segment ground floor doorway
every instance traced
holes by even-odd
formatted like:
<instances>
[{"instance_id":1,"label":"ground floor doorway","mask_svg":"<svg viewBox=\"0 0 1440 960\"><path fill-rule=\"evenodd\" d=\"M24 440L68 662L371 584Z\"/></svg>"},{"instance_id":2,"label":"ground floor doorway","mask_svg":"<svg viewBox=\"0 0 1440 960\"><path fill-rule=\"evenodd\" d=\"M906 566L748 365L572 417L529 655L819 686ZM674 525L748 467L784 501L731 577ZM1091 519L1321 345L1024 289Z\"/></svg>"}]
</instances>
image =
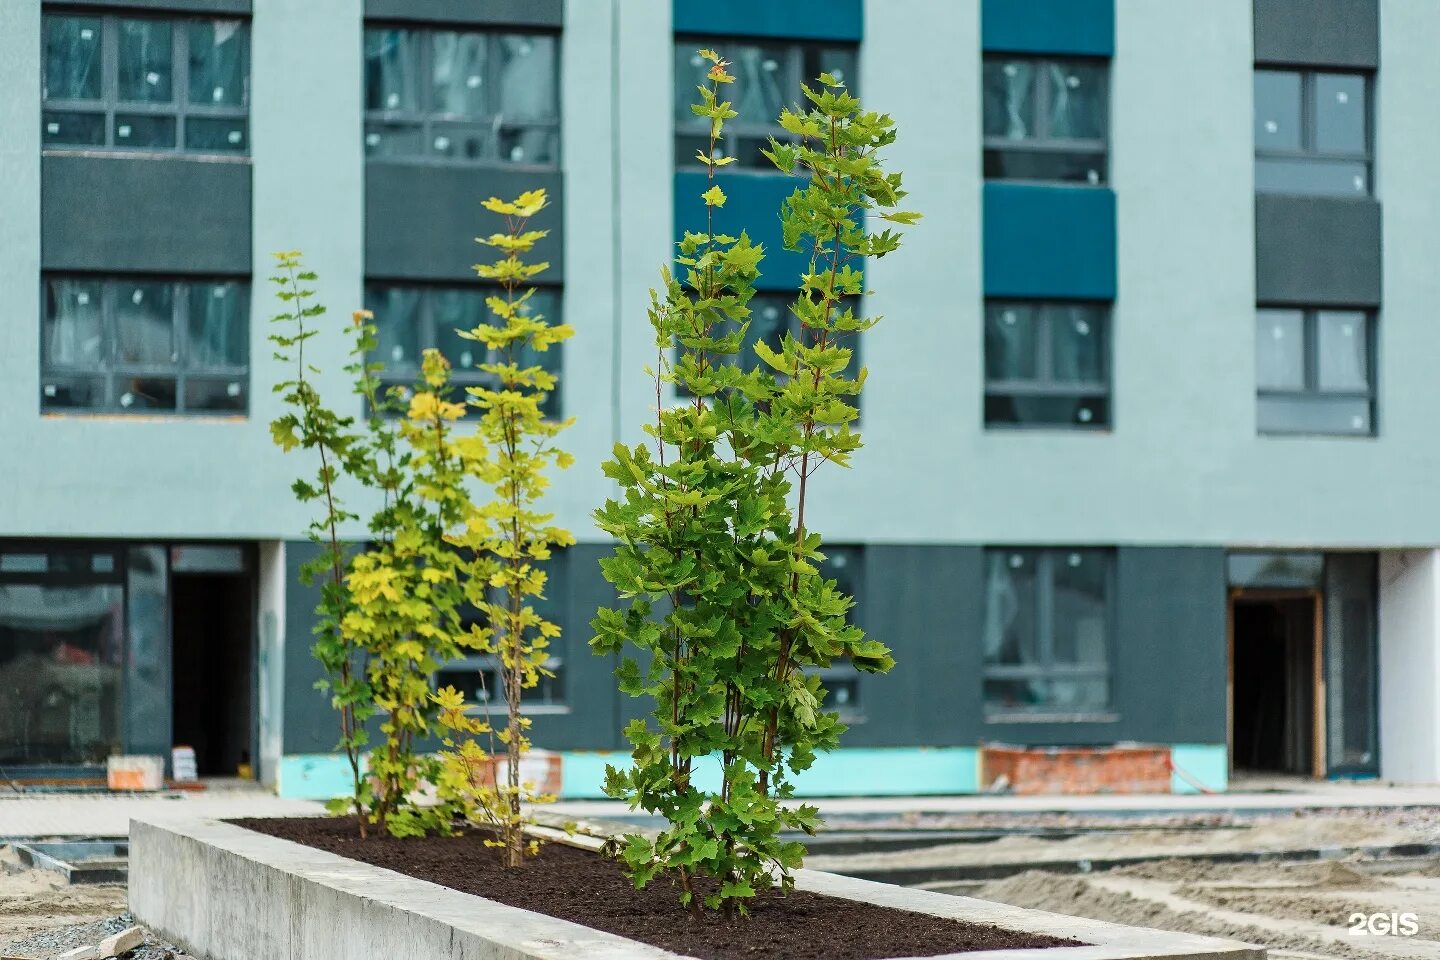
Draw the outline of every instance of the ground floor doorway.
<instances>
[{"instance_id":1,"label":"ground floor doorway","mask_svg":"<svg viewBox=\"0 0 1440 960\"><path fill-rule=\"evenodd\" d=\"M253 590L250 579L242 574L175 574L172 584L173 743L193 747L200 776L233 776L251 769L254 732L253 701Z\"/></svg>"},{"instance_id":2,"label":"ground floor doorway","mask_svg":"<svg viewBox=\"0 0 1440 960\"><path fill-rule=\"evenodd\" d=\"M1378 555L1372 552L1233 551L1227 557L1228 607L1228 725L1232 773L1366 779L1378 775Z\"/></svg>"},{"instance_id":3,"label":"ground floor doorway","mask_svg":"<svg viewBox=\"0 0 1440 960\"><path fill-rule=\"evenodd\" d=\"M1231 597L1230 715L1232 764L1237 772L1319 776L1324 774L1322 727L1323 677L1319 668L1323 642L1322 607L1318 593L1252 595L1241 592Z\"/></svg>"}]
</instances>

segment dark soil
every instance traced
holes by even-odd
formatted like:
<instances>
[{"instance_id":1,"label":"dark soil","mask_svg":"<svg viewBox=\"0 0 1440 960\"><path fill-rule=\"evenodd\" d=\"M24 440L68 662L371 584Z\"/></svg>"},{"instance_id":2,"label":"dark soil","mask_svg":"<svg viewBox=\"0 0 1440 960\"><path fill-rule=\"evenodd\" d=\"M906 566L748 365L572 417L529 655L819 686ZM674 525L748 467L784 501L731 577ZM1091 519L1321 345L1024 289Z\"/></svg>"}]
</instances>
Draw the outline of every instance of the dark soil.
<instances>
[{"instance_id":1,"label":"dark soil","mask_svg":"<svg viewBox=\"0 0 1440 960\"><path fill-rule=\"evenodd\" d=\"M749 917L731 923L712 916L696 921L679 907L677 888L659 879L637 892L615 863L591 852L557 843L544 844L539 855L514 871L503 868L497 850L483 846L484 834L475 831L451 838L397 839L386 836L358 840L352 819L310 818L302 819L242 819L232 823L509 905L570 921L704 960L880 960L884 958L932 956L959 952L1081 945L1075 941L1012 931L798 891L783 896L775 892L756 898Z\"/></svg>"}]
</instances>

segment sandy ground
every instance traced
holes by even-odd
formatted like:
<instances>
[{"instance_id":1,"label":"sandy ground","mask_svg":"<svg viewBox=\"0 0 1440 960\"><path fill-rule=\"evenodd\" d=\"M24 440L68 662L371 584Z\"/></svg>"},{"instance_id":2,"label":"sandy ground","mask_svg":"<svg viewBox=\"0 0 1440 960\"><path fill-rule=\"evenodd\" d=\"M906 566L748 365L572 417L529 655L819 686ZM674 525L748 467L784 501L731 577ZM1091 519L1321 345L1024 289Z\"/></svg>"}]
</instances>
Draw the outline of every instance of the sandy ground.
<instances>
[{"instance_id":1,"label":"sandy ground","mask_svg":"<svg viewBox=\"0 0 1440 960\"><path fill-rule=\"evenodd\" d=\"M8 956L4 948L9 944L44 929L93 922L123 913L126 908L126 891L123 884L69 886L59 875L50 872L24 869L9 847L0 846L0 956Z\"/></svg>"},{"instance_id":2,"label":"sandy ground","mask_svg":"<svg viewBox=\"0 0 1440 960\"><path fill-rule=\"evenodd\" d=\"M1238 939L1268 946L1274 959L1337 957L1347 960L1440 959L1440 856L1376 859L1360 855L1319 862L1217 863L1191 857L1242 851L1269 851L1440 842L1440 808L1423 810L1315 811L1297 815L1116 818L1075 816L909 819L912 827L983 830L1034 827L1057 832L1075 829L1076 835L1058 839L1018 836L979 842L934 845L916 850L809 858L807 865L841 872L928 867L1013 865L1017 872L1000 880L935 881L923 887L1026 907L1128 924ZM1413 936L1351 934L1352 914L1415 913L1419 929ZM1027 868L1039 862L1161 855L1169 858L1090 872L1064 873ZM876 829L875 820L848 825Z\"/></svg>"}]
</instances>

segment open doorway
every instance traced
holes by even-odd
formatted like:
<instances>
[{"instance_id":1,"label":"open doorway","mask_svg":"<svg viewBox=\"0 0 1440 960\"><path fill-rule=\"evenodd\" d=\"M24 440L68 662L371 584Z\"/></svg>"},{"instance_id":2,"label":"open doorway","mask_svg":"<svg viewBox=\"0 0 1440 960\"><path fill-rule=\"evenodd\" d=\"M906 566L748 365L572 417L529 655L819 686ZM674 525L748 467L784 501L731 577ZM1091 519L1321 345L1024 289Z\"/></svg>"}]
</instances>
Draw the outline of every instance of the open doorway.
<instances>
[{"instance_id":1,"label":"open doorway","mask_svg":"<svg viewBox=\"0 0 1440 960\"><path fill-rule=\"evenodd\" d=\"M253 589L250 577L243 574L174 574L172 581L173 691L173 743L195 749L198 773L202 776L236 776L242 764L250 765L254 727L252 709L253 673Z\"/></svg>"},{"instance_id":2,"label":"open doorway","mask_svg":"<svg viewBox=\"0 0 1440 960\"><path fill-rule=\"evenodd\" d=\"M1320 666L1321 609L1317 593L1306 591L1255 593L1241 591L1231 596L1230 683L1231 754L1233 769L1247 773L1323 776L1324 763L1321 710L1324 702Z\"/></svg>"}]
</instances>

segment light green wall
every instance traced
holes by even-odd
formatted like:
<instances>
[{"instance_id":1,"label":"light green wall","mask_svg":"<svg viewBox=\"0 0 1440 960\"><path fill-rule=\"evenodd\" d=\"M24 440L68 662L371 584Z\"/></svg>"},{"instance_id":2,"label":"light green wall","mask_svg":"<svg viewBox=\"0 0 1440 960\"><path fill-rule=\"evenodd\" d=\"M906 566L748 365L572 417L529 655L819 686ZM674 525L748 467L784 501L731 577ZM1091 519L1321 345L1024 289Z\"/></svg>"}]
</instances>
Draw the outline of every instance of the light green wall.
<instances>
[{"instance_id":1,"label":"light green wall","mask_svg":"<svg viewBox=\"0 0 1440 960\"><path fill-rule=\"evenodd\" d=\"M1380 323L1380 437L1373 439L1256 438L1254 425L1251 3L1243 0L1180 4L1117 0L1111 176L1118 200L1119 296L1115 306L1114 430L1101 433L983 431L981 419L979 0L868 0L861 89L868 102L897 116L902 137L889 154L926 219L909 233L906 250L871 265L872 309L890 318L862 348L869 374L862 426L868 445L849 472L832 470L818 478L812 516L833 540L909 543L1061 542L1375 547L1440 543L1440 507L1431 493L1440 451L1431 423L1440 398L1430 359L1440 354L1440 325L1429 322L1440 286L1426 259L1440 237L1440 204L1426 174L1439 144L1425 93L1440 79L1421 39L1440 31L1440 5L1387 0L1382 7L1382 63L1377 91L1377 185L1385 207L1385 304ZM320 291L340 324L361 301L363 220L359 103L361 0L255 0L253 73L254 246L256 261L251 417L243 421L38 416L39 0L0 3L0 71L4 84L0 264L6 322L0 326L0 446L10 482L27 496L0 499L0 534L21 535L300 537L306 519L286 490L305 459L272 452L265 424L276 408L267 386L281 375L264 340L274 305L263 277L271 250L299 246L322 276ZM552 507L583 539L595 536L588 513L610 490L597 468L616 435L635 442L655 403L642 369L655 358L645 311L659 265L669 259L672 192L670 5L666 0L592 0L567 4L563 87L567 254L566 316L580 331L566 362L564 406L581 420L566 438L581 459L555 486ZM332 372L340 363L333 335L317 360ZM329 375L325 386L339 400L344 385Z\"/></svg>"}]
</instances>

